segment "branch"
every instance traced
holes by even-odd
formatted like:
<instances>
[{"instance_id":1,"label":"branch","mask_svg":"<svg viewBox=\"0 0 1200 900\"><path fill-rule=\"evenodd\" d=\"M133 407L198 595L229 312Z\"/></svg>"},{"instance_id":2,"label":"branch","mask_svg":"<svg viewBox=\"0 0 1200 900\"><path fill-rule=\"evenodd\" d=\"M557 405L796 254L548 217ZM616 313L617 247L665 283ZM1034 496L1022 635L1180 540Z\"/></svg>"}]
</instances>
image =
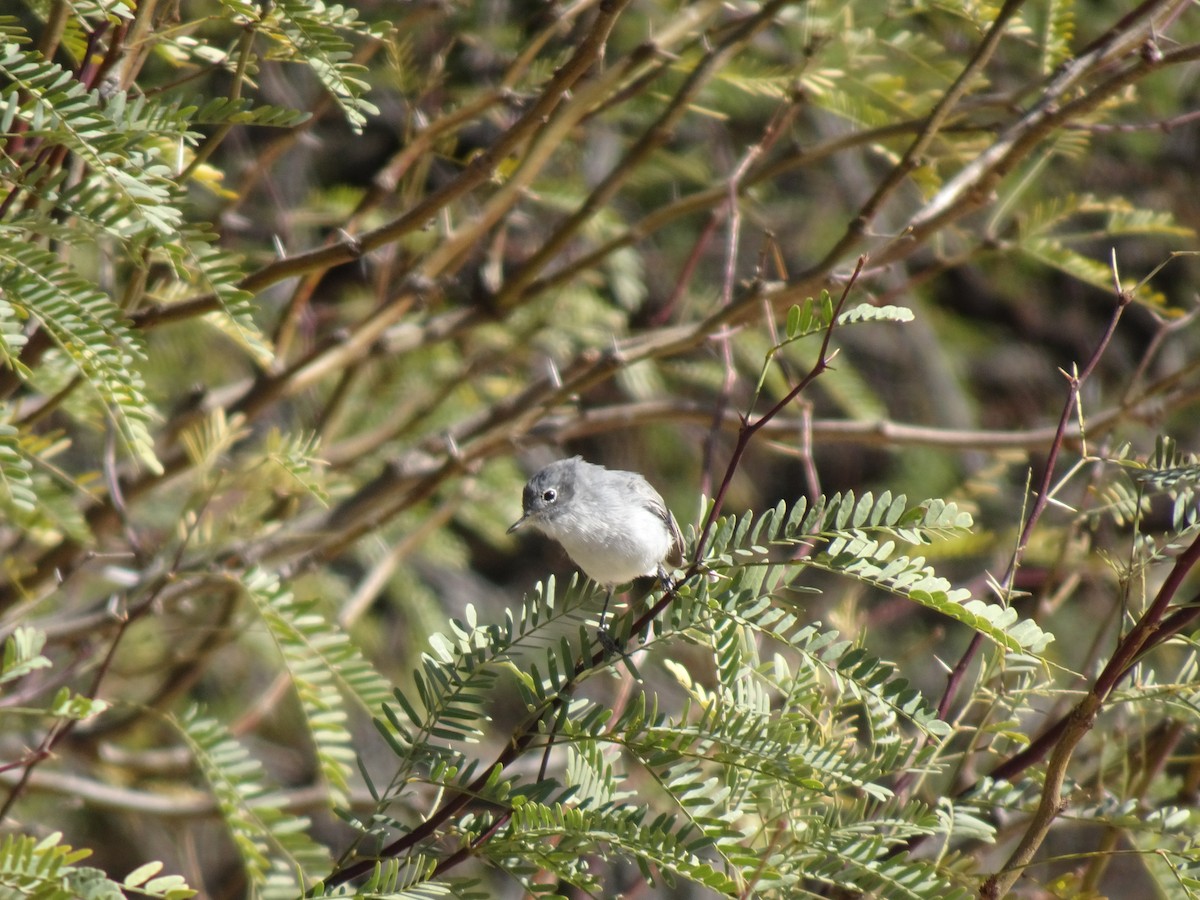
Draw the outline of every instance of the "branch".
<instances>
[{"instance_id":1,"label":"branch","mask_svg":"<svg viewBox=\"0 0 1200 900\"><path fill-rule=\"evenodd\" d=\"M1039 803L1024 836L1001 870L986 880L979 895L986 900L1005 896L1040 847L1063 804L1061 790L1074 749L1093 726L1098 713L1116 685L1130 672L1136 660L1160 629L1169 605L1186 578L1200 561L1200 535L1178 558L1150 606L1124 638L1088 693L1071 711L1023 751L992 771L990 777L1008 779L1037 762L1053 746Z\"/></svg>"},{"instance_id":2,"label":"branch","mask_svg":"<svg viewBox=\"0 0 1200 900\"><path fill-rule=\"evenodd\" d=\"M922 163L922 158L942 126L946 123L951 111L968 91L974 78L985 67L997 48L1010 20L1014 17L1026 0L1006 0L993 21L985 37L953 83L943 94L903 156L889 172L854 218L840 240L828 251L818 268L832 266L857 245L885 202Z\"/></svg>"},{"instance_id":3,"label":"branch","mask_svg":"<svg viewBox=\"0 0 1200 900\"><path fill-rule=\"evenodd\" d=\"M567 219L557 224L540 248L509 274L494 302L499 309L511 307L518 299L525 300L521 293L547 264L559 254L571 237L607 203L650 155L667 141L678 122L691 108L695 98L716 72L722 68L733 54L771 21L776 13L789 0L772 0L738 24L720 44L706 53L652 125L645 130L622 159Z\"/></svg>"},{"instance_id":4,"label":"branch","mask_svg":"<svg viewBox=\"0 0 1200 900\"><path fill-rule=\"evenodd\" d=\"M90 809L150 816L168 820L220 818L221 813L218 802L208 791L188 791L173 783L169 793L158 794L97 781L67 772L49 772L38 769L27 782L26 790L56 795L72 803L83 803ZM327 784L318 784L265 794L246 801L248 809L271 808L294 812L315 812L329 809L330 795ZM374 800L365 790L355 793L350 802L354 809L366 810L374 807ZM20 777L13 771L0 772L0 784L15 785Z\"/></svg>"},{"instance_id":5,"label":"branch","mask_svg":"<svg viewBox=\"0 0 1200 900\"><path fill-rule=\"evenodd\" d=\"M713 528L719 518L728 489L752 439L794 401L822 374L828 369L834 355L829 348L841 312L866 262L866 257L860 257L840 297L834 306L832 317L823 337L815 362L807 374L782 398L758 418L752 421L747 416L740 429L724 475L700 531L692 561L681 581L685 581L703 571L701 563ZM676 589L666 590L660 599L632 624L630 634L639 633L673 601Z\"/></svg>"}]
</instances>

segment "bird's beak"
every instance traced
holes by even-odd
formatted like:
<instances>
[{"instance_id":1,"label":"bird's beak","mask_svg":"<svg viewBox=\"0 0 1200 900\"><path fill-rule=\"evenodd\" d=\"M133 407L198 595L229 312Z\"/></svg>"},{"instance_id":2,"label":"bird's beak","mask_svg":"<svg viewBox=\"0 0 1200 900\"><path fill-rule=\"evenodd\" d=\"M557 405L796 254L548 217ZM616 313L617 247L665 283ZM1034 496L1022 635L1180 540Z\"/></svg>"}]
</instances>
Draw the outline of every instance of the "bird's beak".
<instances>
[{"instance_id":1,"label":"bird's beak","mask_svg":"<svg viewBox=\"0 0 1200 900\"><path fill-rule=\"evenodd\" d=\"M523 526L528 521L528 515L524 515L511 525L507 530L506 534L511 534Z\"/></svg>"}]
</instances>

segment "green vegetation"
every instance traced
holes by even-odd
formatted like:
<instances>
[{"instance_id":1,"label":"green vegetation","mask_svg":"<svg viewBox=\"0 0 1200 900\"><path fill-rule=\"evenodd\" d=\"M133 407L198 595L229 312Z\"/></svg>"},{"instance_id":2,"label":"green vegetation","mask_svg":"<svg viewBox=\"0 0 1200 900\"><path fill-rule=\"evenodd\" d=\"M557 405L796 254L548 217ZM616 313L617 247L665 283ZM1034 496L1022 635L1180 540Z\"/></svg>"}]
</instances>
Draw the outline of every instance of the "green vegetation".
<instances>
[{"instance_id":1,"label":"green vegetation","mask_svg":"<svg viewBox=\"0 0 1200 900\"><path fill-rule=\"evenodd\" d=\"M1200 693L1197 682L1200 333L1195 318L1200 13L1186 0L1117 4L869 0L790 2L364 3L349 7L307 0L24 0L0 22L0 897L607 897L1200 897ZM638 585L620 606L615 641L596 635L603 589L580 579L549 541L507 537L528 472L568 452L647 475L683 524L689 556L673 587Z\"/></svg>"}]
</instances>

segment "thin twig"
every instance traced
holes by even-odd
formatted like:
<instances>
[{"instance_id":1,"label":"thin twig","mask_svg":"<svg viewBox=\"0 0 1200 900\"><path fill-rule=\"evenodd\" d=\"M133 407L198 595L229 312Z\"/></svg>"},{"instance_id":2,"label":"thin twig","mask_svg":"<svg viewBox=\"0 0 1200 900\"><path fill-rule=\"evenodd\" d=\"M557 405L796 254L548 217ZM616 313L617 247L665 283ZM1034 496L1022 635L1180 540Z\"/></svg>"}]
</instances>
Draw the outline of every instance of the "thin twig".
<instances>
[{"instance_id":1,"label":"thin twig","mask_svg":"<svg viewBox=\"0 0 1200 900\"><path fill-rule=\"evenodd\" d=\"M1067 438L1068 431L1075 414L1082 386L1095 369L1108 347L1124 311L1133 297L1117 283L1118 301L1106 327L1082 371L1076 374L1064 373L1068 381L1068 393L1044 463L1041 481L1033 494L1033 503L1000 582L1001 601L1008 602L1015 574L1020 565L1033 534L1049 502L1056 473L1058 459ZM938 704L938 718L946 718L967 669L977 654L984 638L977 632L947 678L946 687Z\"/></svg>"}]
</instances>

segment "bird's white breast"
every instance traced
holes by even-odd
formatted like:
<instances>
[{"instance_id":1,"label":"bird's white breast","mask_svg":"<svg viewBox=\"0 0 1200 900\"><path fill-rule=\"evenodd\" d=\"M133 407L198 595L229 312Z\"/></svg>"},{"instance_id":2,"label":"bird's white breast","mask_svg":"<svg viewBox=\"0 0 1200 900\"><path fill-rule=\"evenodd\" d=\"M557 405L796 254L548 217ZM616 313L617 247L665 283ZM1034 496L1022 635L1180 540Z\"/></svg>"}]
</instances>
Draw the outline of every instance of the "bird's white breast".
<instances>
[{"instance_id":1,"label":"bird's white breast","mask_svg":"<svg viewBox=\"0 0 1200 900\"><path fill-rule=\"evenodd\" d=\"M650 510L640 506L631 506L631 512L618 520L614 518L598 519L584 523L577 519L567 528L545 529L560 542L571 558L587 576L601 584L614 585L628 582L638 577L655 575L660 565L671 549L671 534L662 518Z\"/></svg>"}]
</instances>

